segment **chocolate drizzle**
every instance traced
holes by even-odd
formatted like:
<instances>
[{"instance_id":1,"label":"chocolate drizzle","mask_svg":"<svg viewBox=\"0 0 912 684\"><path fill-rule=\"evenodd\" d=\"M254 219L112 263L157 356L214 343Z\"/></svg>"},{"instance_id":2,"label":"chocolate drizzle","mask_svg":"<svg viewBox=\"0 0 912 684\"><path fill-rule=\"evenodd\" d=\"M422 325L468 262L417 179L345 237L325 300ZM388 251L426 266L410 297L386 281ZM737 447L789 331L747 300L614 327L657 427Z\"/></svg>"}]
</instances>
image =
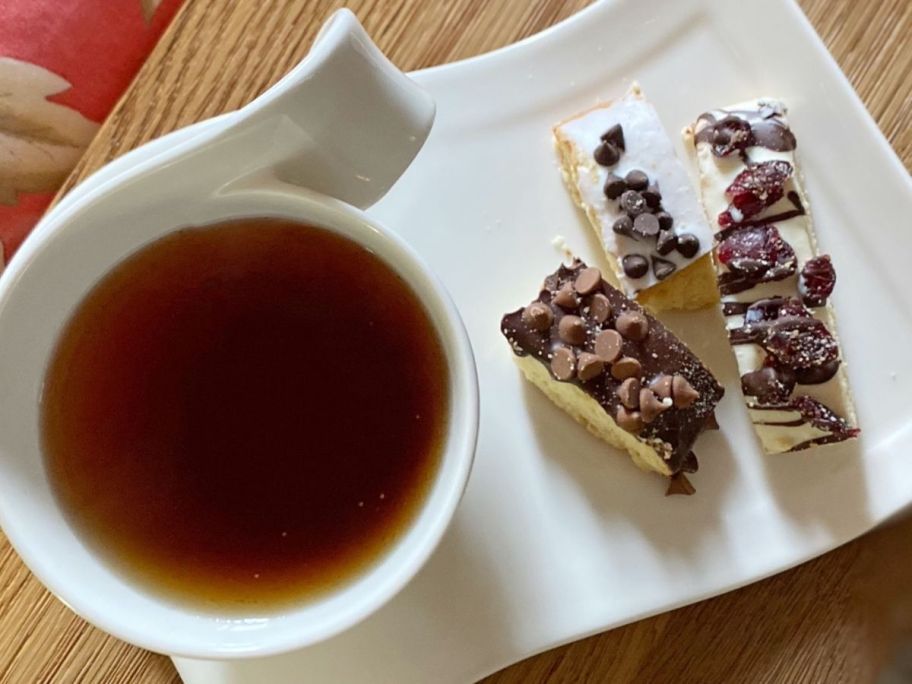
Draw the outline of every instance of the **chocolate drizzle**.
<instances>
[{"instance_id":1,"label":"chocolate drizzle","mask_svg":"<svg viewBox=\"0 0 912 684\"><path fill-rule=\"evenodd\" d=\"M782 111L777 107L761 103L759 110L717 110L701 114L697 122L698 131L695 137L695 142L707 143L713 146L713 152L719 156L727 156L716 151L721 147L720 138L722 133L727 133L725 123L727 119L738 119L749 125L749 137L738 148L743 150L751 146L761 146L774 151L787 152L797 148L796 138L782 118ZM700 122L705 122L705 126L700 127Z\"/></svg>"},{"instance_id":2,"label":"chocolate drizzle","mask_svg":"<svg viewBox=\"0 0 912 684\"><path fill-rule=\"evenodd\" d=\"M742 228L773 224L793 218L805 215L806 211L797 192L793 190L788 192L786 196L789 202L793 205L793 209L788 210L735 223L731 226L715 234L717 241L722 240L734 231Z\"/></svg>"},{"instance_id":3,"label":"chocolate drizzle","mask_svg":"<svg viewBox=\"0 0 912 684\"><path fill-rule=\"evenodd\" d=\"M838 349L835 340L821 321L815 317L795 299L774 298L755 302L745 313L745 325L728 330L731 345L758 344L768 352L767 365L773 363L801 376L805 384L819 384L831 378L838 367Z\"/></svg>"},{"instance_id":4,"label":"chocolate drizzle","mask_svg":"<svg viewBox=\"0 0 912 684\"><path fill-rule=\"evenodd\" d=\"M805 350L814 351L814 363L792 367L780 362L774 362L774 355L768 356L764 367L742 375L742 386L746 394L756 396L765 402L767 392L761 392L775 380L790 394L795 385L816 385L825 383L835 376L841 364L834 340L820 320L814 317L796 298L774 297L751 302L723 302L723 316L744 315L744 325L729 330L729 341L733 345L754 343L770 351L770 340L777 335L790 337L793 343L802 335L810 338L804 346Z\"/></svg>"},{"instance_id":5,"label":"chocolate drizzle","mask_svg":"<svg viewBox=\"0 0 912 684\"><path fill-rule=\"evenodd\" d=\"M784 421L755 421L755 424L767 426L788 427L798 427L808 424L804 419L799 418L799 419ZM762 407L756 407L759 409Z\"/></svg>"},{"instance_id":6,"label":"chocolate drizzle","mask_svg":"<svg viewBox=\"0 0 912 684\"><path fill-rule=\"evenodd\" d=\"M698 435L705 429L716 406L724 391L709 371L668 329L639 306L604 281L590 294L583 296L577 312L568 312L553 303L554 294L574 282L586 266L577 259L571 267L563 266L547 278L537 301L550 306L554 316L553 324L545 331L535 330L523 317L524 308L504 315L500 329L517 355L533 357L548 368L556 347L567 348L559 338L560 320L566 315L580 315L586 330L585 341L571 347L576 355L596 353L596 338L602 339L608 330L620 340L621 348L612 355L631 366L634 359L639 368L636 378L644 388L653 380L662 376L679 376L698 394L698 398L686 407L669 405L638 431L637 436L654 447L665 459L671 473L695 471L698 464L691 450ZM618 390L625 378L619 379L611 372L605 372L583 382L577 374L565 381L576 385L600 404L609 415L616 416L622 405ZM592 314L592 299L599 296L605 297L610 305L610 313L600 321ZM635 323L645 318L646 332L627 330L633 318ZM627 336L616 335L617 328L627 332Z\"/></svg>"},{"instance_id":7,"label":"chocolate drizzle","mask_svg":"<svg viewBox=\"0 0 912 684\"><path fill-rule=\"evenodd\" d=\"M817 400L805 395L799 395L786 402L769 404L749 404L750 409L754 411L769 411L792 412L798 413L799 417L791 420L779 421L754 421L759 425L779 427L798 428L808 425L828 434L806 440L795 445L788 450L792 452L799 451L813 446L838 442L857 437L860 433L860 429L849 426L847 422L823 404Z\"/></svg>"},{"instance_id":8,"label":"chocolate drizzle","mask_svg":"<svg viewBox=\"0 0 912 684\"><path fill-rule=\"evenodd\" d=\"M753 302L742 302L730 301L728 302L723 302L723 316L743 315L752 303Z\"/></svg>"}]
</instances>

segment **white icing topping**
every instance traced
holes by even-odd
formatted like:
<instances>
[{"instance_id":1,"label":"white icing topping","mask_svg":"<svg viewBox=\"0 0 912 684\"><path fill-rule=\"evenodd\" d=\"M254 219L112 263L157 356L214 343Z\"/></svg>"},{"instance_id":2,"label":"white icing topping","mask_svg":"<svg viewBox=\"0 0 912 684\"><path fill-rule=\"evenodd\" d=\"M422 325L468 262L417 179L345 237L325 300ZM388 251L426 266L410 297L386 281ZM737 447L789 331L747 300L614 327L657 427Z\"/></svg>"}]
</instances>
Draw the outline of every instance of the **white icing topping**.
<instances>
[{"instance_id":1,"label":"white icing topping","mask_svg":"<svg viewBox=\"0 0 912 684\"><path fill-rule=\"evenodd\" d=\"M775 151L755 145L747 150L748 159L756 163L776 159L788 161L796 171L787 183L784 198L754 218L760 218L795 209L787 197L790 191L797 192L806 214L773 222L782 237L794 250L797 260L796 274L780 281L761 283L742 292L723 296L721 302L751 302L776 296L798 297L797 275L807 261L818 254L809 204L803 188L794 151ZM702 200L708 216L712 217L714 229L719 230L714 218L729 206L725 190L745 167L737 152L721 158L714 155L710 143L701 142L696 145L696 156L701 177ZM752 410L751 414L758 435L767 453L780 453L800 443L828 434L808 424L800 426L763 426L756 422L782 422L801 419L796 411L791 418L771 417L779 412ZM844 360L836 375L825 383L814 385L797 385L792 395L807 395L821 402L851 425L855 424L854 408L848 390ZM741 375L762 367L766 353L759 345L747 343L732 346ZM783 124L788 125L784 104L765 98L725 108L731 111L758 110L761 103L771 104L781 112ZM815 317L822 321L835 337L836 331L833 309L828 305L810 309ZM743 325L743 315L727 316L726 325L729 330ZM717 262L717 272L728 270ZM701 121L695 134L707 124Z\"/></svg>"},{"instance_id":2,"label":"white icing topping","mask_svg":"<svg viewBox=\"0 0 912 684\"><path fill-rule=\"evenodd\" d=\"M661 258L671 261L680 270L712 249L712 233L685 169L675 154L671 140L665 131L653 107L643 97L635 85L624 97L607 106L599 107L558 127L562 136L572 143L577 165L578 187L582 201L597 215L600 224L601 240L609 258L616 258L622 285L629 297L658 283L651 268L645 276L633 280L624 276L621 261L626 254L642 254L647 257L655 253L655 238L636 240L613 232L612 227L616 219L623 215L616 200L610 200L604 195L603 187L609 172L623 177L631 170L638 169L646 173L652 183L657 185L662 197L662 207L674 220L672 231L677 235L691 233L699 239L699 253L689 260L675 250ZM622 126L626 148L617 164L610 169L597 165L592 153L601 143L600 136L615 124Z\"/></svg>"}]
</instances>

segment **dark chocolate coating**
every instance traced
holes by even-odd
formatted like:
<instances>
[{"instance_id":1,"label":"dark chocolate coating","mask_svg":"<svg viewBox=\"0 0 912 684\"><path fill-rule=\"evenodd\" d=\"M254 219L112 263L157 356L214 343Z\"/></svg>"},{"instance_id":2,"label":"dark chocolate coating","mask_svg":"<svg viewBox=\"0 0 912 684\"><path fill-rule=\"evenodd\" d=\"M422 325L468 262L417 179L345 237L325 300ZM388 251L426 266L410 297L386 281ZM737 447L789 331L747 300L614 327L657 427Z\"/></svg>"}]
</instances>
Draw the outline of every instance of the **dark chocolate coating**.
<instances>
[{"instance_id":1,"label":"dark chocolate coating","mask_svg":"<svg viewBox=\"0 0 912 684\"><path fill-rule=\"evenodd\" d=\"M624 338L621 356L636 358L642 366L640 379L645 387L656 376L678 374L684 377L699 394L699 398L688 408L668 408L637 434L640 438L652 442L659 452L665 454L672 474L694 468L695 462L690 455L695 441L706 425L724 391L707 368L685 346L675 335L638 305L603 280L596 293L600 292L610 301L612 313L604 323L597 322L587 311L592 295L584 297L579 310L587 330L586 340L575 348L577 352L594 352L594 338L600 331L615 327L617 316L625 311L635 311L643 314L648 322L648 333L642 342ZM549 354L562 344L558 332L560 319L568 313L551 303L554 293L567 283L572 283L585 265L577 259L571 267L563 265L553 274L546 278L538 300L551 306L554 313L554 323L548 331L539 332L523 322L522 308L503 316L500 329L517 355L531 355L546 367L550 368ZM570 380L600 404L614 418L621 403L616 392L621 383L607 371L588 381L580 381L577 376Z\"/></svg>"}]
</instances>

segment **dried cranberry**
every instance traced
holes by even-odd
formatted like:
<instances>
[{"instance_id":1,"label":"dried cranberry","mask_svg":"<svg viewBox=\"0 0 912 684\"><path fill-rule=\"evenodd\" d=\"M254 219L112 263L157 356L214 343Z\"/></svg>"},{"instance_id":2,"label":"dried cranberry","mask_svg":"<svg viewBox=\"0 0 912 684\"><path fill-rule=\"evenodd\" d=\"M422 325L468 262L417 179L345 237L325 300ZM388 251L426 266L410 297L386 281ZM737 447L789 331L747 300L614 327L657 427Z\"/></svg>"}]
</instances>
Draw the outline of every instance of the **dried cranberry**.
<instances>
[{"instance_id":1,"label":"dried cranberry","mask_svg":"<svg viewBox=\"0 0 912 684\"><path fill-rule=\"evenodd\" d=\"M719 261L731 270L753 270L743 268L744 262L752 263L763 262L770 265L776 262L780 245L785 245L775 226L758 226L743 229L731 234L720 243L717 253Z\"/></svg>"},{"instance_id":2,"label":"dried cranberry","mask_svg":"<svg viewBox=\"0 0 912 684\"><path fill-rule=\"evenodd\" d=\"M717 220L718 225L723 229L727 229L735 225L735 221L731 214L727 209L718 215Z\"/></svg>"},{"instance_id":3,"label":"dried cranberry","mask_svg":"<svg viewBox=\"0 0 912 684\"><path fill-rule=\"evenodd\" d=\"M794 398L789 404L790 407L799 412L804 420L817 428L848 439L855 437L860 434L860 430L856 428L850 428L846 421L820 402L808 396L803 395Z\"/></svg>"},{"instance_id":4,"label":"dried cranberry","mask_svg":"<svg viewBox=\"0 0 912 684\"><path fill-rule=\"evenodd\" d=\"M793 168L790 162L783 160L769 160L752 165L737 175L726 191L729 195L734 196L739 193L748 192L755 194L758 198L763 199L771 194L778 192L780 198L782 188L793 172ZM773 202L766 202L767 206Z\"/></svg>"},{"instance_id":5,"label":"dried cranberry","mask_svg":"<svg viewBox=\"0 0 912 684\"><path fill-rule=\"evenodd\" d=\"M784 318L780 317L776 322L769 326L761 344L780 364L795 369L806 369L826 364L839 356L836 341L822 322L816 319L789 316Z\"/></svg>"},{"instance_id":6,"label":"dried cranberry","mask_svg":"<svg viewBox=\"0 0 912 684\"><path fill-rule=\"evenodd\" d=\"M717 254L719 261L734 273L747 278L754 283L782 279L794 273L797 268L797 261L794 251L782 238L777 228L771 225L759 225L740 229L728 236L720 243Z\"/></svg>"},{"instance_id":7,"label":"dried cranberry","mask_svg":"<svg viewBox=\"0 0 912 684\"><path fill-rule=\"evenodd\" d=\"M791 317L812 318L813 314L796 298L786 298L779 308L778 315L779 318Z\"/></svg>"},{"instance_id":8,"label":"dried cranberry","mask_svg":"<svg viewBox=\"0 0 912 684\"><path fill-rule=\"evenodd\" d=\"M836 280L836 274L829 255L822 255L807 261L801 271L798 283L803 302L808 306L821 306L825 304L827 299L831 294L834 288Z\"/></svg>"},{"instance_id":9,"label":"dried cranberry","mask_svg":"<svg viewBox=\"0 0 912 684\"><path fill-rule=\"evenodd\" d=\"M712 151L716 156L725 157L736 151L745 150L754 142L750 123L741 117L729 115L714 124L712 136Z\"/></svg>"},{"instance_id":10,"label":"dried cranberry","mask_svg":"<svg viewBox=\"0 0 912 684\"><path fill-rule=\"evenodd\" d=\"M718 216L718 223L723 228L730 227L760 213L763 209L772 205L783 197L785 183L793 174L793 167L789 162L782 160L771 160L752 165L737 175L726 191L731 199L729 207Z\"/></svg>"}]
</instances>

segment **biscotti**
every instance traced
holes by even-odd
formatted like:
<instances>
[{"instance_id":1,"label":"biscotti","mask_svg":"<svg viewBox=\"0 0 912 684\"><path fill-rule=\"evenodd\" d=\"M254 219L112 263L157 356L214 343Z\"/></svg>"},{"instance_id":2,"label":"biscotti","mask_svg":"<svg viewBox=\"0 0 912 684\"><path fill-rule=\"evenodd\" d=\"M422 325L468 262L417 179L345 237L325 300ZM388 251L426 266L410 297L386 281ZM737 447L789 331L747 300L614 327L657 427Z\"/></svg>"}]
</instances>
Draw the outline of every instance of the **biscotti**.
<instances>
[{"instance_id":1,"label":"biscotti","mask_svg":"<svg viewBox=\"0 0 912 684\"><path fill-rule=\"evenodd\" d=\"M852 439L859 434L829 297L837 279L830 256L819 254L810 210L796 162L796 138L789 125L785 106L777 100L764 98L702 114L684 136L693 147L700 171L702 201L715 231L717 281L730 341L737 360L746 405L765 453L787 452Z\"/></svg>"},{"instance_id":2,"label":"biscotti","mask_svg":"<svg viewBox=\"0 0 912 684\"><path fill-rule=\"evenodd\" d=\"M616 101L602 104L562 122L553 128L553 134L563 177L571 196L584 213L603 246L611 272L606 274L622 291L653 310L702 308L718 301L711 258L712 234L686 170L676 156L670 139L651 104L635 84L626 95Z\"/></svg>"},{"instance_id":3,"label":"biscotti","mask_svg":"<svg viewBox=\"0 0 912 684\"><path fill-rule=\"evenodd\" d=\"M715 427L714 410L724 391L707 368L670 330L602 278L600 271L577 260L570 266L563 265L545 279L538 296L531 303L504 316L500 326L525 377L591 432L614 446L627 451L637 466L669 477L696 470L697 462L692 447L703 430Z\"/></svg>"}]
</instances>

